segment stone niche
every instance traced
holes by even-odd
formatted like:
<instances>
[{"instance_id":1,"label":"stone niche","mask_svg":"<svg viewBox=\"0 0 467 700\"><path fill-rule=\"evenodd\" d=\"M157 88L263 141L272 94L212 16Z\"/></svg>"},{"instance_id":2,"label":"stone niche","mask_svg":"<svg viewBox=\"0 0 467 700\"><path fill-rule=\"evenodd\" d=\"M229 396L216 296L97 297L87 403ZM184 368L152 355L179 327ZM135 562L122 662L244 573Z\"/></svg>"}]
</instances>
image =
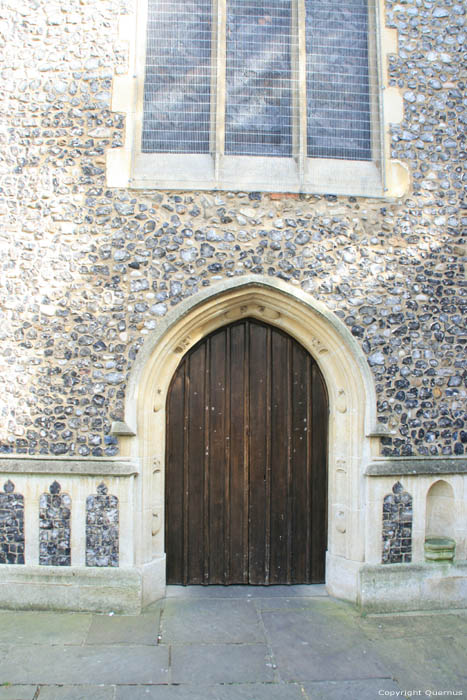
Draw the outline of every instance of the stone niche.
<instances>
[{"instance_id":1,"label":"stone niche","mask_svg":"<svg viewBox=\"0 0 467 700\"><path fill-rule=\"evenodd\" d=\"M448 561L454 559L455 549L455 505L454 492L452 486L444 480L439 480L432 485L427 494L426 504L425 557L427 561Z\"/></svg>"}]
</instances>

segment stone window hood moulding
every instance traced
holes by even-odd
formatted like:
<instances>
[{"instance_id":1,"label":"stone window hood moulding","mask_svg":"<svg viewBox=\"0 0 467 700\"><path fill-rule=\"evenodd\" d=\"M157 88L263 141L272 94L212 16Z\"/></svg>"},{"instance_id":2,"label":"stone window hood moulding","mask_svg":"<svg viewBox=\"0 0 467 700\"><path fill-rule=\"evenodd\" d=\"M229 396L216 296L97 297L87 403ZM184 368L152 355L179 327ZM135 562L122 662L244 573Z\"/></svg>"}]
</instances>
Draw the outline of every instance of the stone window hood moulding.
<instances>
[{"instance_id":1,"label":"stone window hood moulding","mask_svg":"<svg viewBox=\"0 0 467 700\"><path fill-rule=\"evenodd\" d=\"M379 157L373 162L362 162L363 168L359 170L358 162L323 159L310 159L311 168L317 172L307 183L282 180L279 173L276 178L268 169L268 179L260 183L245 179L250 169L242 167L234 178L224 183L212 179L201 182L199 178L183 174L172 179L165 168L140 169L138 162L140 151L139 139L142 117L142 98L144 83L144 53L146 25L141 19L144 0L139 0L137 12L120 18L119 39L128 44L128 73L113 78L111 111L125 114L125 139L123 148L108 149L106 157L106 180L109 187L140 189L213 190L218 189L296 192L395 198L404 196L410 188L410 175L407 166L399 160L390 160L390 125L401 123L403 116L403 99L398 88L389 86L387 71L388 56L398 52L397 30L388 28L384 25L385 7L384 0L376 0L370 31L376 39L375 44L378 57L375 79L379 86L379 112L374 129L379 132Z\"/></svg>"}]
</instances>

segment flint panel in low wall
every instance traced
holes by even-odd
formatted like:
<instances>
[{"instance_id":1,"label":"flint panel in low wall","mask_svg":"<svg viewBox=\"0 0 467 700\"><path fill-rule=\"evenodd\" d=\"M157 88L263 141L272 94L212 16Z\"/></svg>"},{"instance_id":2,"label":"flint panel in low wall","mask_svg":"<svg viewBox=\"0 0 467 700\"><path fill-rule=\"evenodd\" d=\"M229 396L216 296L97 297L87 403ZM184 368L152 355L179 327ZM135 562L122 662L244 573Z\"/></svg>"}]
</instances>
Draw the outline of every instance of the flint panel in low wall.
<instances>
[{"instance_id":1,"label":"flint panel in low wall","mask_svg":"<svg viewBox=\"0 0 467 700\"><path fill-rule=\"evenodd\" d=\"M24 553L25 542L24 531L24 496L14 492L16 486L10 479L3 485L4 493L0 493L0 564L25 564Z\"/></svg>"},{"instance_id":2,"label":"flint panel in low wall","mask_svg":"<svg viewBox=\"0 0 467 700\"><path fill-rule=\"evenodd\" d=\"M107 486L102 482L97 488L97 494L90 495L86 500L86 565L101 567L119 567L119 505L117 496L109 495Z\"/></svg>"},{"instance_id":3,"label":"flint panel in low wall","mask_svg":"<svg viewBox=\"0 0 467 700\"><path fill-rule=\"evenodd\" d=\"M412 558L412 536L413 502L412 496L405 490L400 482L396 482L393 487L392 492L384 498L383 507L382 558L382 563L394 563L411 562Z\"/></svg>"},{"instance_id":4,"label":"flint panel in low wall","mask_svg":"<svg viewBox=\"0 0 467 700\"><path fill-rule=\"evenodd\" d=\"M71 566L71 499L68 493L61 493L61 485L55 480L49 488L50 493L43 493L40 498L39 523L39 564L49 566Z\"/></svg>"}]
</instances>

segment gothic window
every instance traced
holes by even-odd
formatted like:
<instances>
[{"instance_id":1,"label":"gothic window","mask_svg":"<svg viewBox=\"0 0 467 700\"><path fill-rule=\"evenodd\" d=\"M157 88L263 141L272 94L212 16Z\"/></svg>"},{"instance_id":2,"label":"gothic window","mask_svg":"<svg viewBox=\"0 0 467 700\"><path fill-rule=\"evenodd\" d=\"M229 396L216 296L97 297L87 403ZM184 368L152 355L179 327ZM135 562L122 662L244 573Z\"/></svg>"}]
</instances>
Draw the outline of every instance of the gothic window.
<instances>
[{"instance_id":1,"label":"gothic window","mask_svg":"<svg viewBox=\"0 0 467 700\"><path fill-rule=\"evenodd\" d=\"M374 162L380 158L378 132L378 89L374 24L374 0L141 0L145 25L144 82L140 98L139 147L135 162L137 186L148 179L165 187L176 181L189 187L230 187L236 182L266 190L277 189L277 182L290 191L313 189L313 184L319 176L339 182L359 167L368 176L376 172Z\"/></svg>"}]
</instances>

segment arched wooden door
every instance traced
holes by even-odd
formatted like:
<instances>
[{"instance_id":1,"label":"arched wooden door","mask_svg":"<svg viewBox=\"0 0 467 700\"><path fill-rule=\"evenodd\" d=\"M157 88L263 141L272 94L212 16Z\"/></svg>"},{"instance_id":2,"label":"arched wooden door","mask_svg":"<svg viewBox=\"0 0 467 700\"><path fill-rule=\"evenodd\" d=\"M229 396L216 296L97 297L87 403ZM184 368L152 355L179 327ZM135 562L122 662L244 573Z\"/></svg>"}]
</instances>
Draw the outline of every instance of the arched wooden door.
<instances>
[{"instance_id":1,"label":"arched wooden door","mask_svg":"<svg viewBox=\"0 0 467 700\"><path fill-rule=\"evenodd\" d=\"M291 337L279 330L252 319L246 319L221 328L202 340L185 355L173 378L167 400L166 517L167 584L283 584L323 582L327 529L327 432L328 414L326 389L321 373L309 353Z\"/></svg>"}]
</instances>

